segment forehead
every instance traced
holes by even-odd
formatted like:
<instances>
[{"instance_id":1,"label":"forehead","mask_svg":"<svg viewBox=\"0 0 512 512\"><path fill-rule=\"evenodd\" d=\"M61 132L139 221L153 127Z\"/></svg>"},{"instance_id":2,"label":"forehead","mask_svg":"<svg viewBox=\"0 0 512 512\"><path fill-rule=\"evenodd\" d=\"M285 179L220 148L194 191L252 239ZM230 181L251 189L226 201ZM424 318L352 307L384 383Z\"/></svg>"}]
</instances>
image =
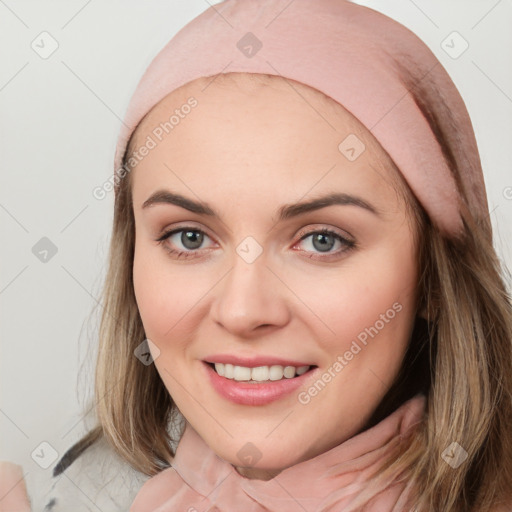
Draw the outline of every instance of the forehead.
<instances>
[{"instance_id":1,"label":"forehead","mask_svg":"<svg viewBox=\"0 0 512 512\"><path fill-rule=\"evenodd\" d=\"M341 105L320 91L299 82L279 76L237 72L217 75L213 77L202 77L186 84L173 91L152 107L139 124L131 137L131 150L138 141L153 130L156 125L169 120L169 116L186 103L192 97L198 100L201 113L193 118L215 115L227 117L227 112L237 111L241 116L252 107L263 111L272 116L273 121L296 117L292 112L305 116L304 120L310 122L315 121L311 128L322 121L333 131L338 131L340 136L348 130L365 139L365 143L370 146L372 153L378 153L386 163L391 163L390 158L371 134L354 116ZM245 121L248 127L255 118L246 118Z\"/></svg>"},{"instance_id":2,"label":"forehead","mask_svg":"<svg viewBox=\"0 0 512 512\"><path fill-rule=\"evenodd\" d=\"M218 184L230 182L235 178L256 190L266 185L273 188L280 179L292 187L293 193L302 195L321 179L332 186L349 185L360 191L369 186L394 185L392 161L368 130L342 106L322 93L303 84L279 77L232 73L214 78L208 77L193 81L168 95L147 114L132 137L130 150L135 151L151 138L157 144L142 161L138 161L134 173L134 188L142 188L148 191L165 177L169 178L169 168L186 174L188 183L197 185L215 177ZM180 110L193 97L198 106ZM169 129L169 119L174 114L177 124Z\"/></svg>"}]
</instances>

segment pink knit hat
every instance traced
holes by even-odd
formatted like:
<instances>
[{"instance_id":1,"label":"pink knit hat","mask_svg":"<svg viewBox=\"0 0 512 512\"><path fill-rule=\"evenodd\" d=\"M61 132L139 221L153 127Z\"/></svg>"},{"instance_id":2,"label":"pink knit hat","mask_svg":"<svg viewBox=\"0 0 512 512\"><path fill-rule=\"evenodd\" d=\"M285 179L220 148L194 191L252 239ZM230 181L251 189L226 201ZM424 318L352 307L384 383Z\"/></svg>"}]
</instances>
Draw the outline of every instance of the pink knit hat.
<instances>
[{"instance_id":1,"label":"pink knit hat","mask_svg":"<svg viewBox=\"0 0 512 512\"><path fill-rule=\"evenodd\" d=\"M469 210L477 222L485 223L491 233L484 179L472 124L462 98L446 71L428 47L413 32L378 11L342 0L227 0L209 8L179 31L153 60L142 77L129 104L118 139L114 164L116 173L122 170L123 156L131 135L142 118L161 100L175 89L195 79L220 73L239 72L271 74L295 80L321 91L345 107L373 134L395 163L431 219L446 236L459 236L462 229L461 209Z\"/></svg>"}]
</instances>

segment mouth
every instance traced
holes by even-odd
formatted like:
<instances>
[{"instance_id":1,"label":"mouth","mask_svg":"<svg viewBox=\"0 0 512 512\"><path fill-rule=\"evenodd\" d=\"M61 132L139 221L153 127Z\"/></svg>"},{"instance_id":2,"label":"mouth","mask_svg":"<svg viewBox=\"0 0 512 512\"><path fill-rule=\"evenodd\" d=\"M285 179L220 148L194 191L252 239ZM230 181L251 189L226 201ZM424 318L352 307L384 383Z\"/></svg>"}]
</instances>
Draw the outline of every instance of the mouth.
<instances>
[{"instance_id":1,"label":"mouth","mask_svg":"<svg viewBox=\"0 0 512 512\"><path fill-rule=\"evenodd\" d=\"M202 360L202 364L208 380L219 396L237 405L254 406L263 406L279 400L289 399L300 387L304 387L314 380L320 370L316 365L290 366L291 361L281 361L287 366L275 364L263 367L262 362L278 362L274 360L271 361L267 358L260 357L258 362L261 366L255 366L255 360L244 362L252 366L239 366L234 364L222 362L229 358L229 356L215 356L216 362ZM235 358L231 356L231 361L236 362Z\"/></svg>"},{"instance_id":2,"label":"mouth","mask_svg":"<svg viewBox=\"0 0 512 512\"><path fill-rule=\"evenodd\" d=\"M317 365L290 366L276 365L268 365L252 367L240 366L227 363L216 363L204 361L217 375L233 381L250 384L263 384L273 382L295 379L317 368Z\"/></svg>"}]
</instances>

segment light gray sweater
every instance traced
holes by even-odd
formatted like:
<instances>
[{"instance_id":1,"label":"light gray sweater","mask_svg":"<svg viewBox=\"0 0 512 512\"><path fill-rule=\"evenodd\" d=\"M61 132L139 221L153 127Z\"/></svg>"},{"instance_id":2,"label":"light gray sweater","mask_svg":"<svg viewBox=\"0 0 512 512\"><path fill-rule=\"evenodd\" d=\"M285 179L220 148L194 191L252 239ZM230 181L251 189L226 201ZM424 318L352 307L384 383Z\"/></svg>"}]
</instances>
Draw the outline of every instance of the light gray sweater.
<instances>
[{"instance_id":1,"label":"light gray sweater","mask_svg":"<svg viewBox=\"0 0 512 512\"><path fill-rule=\"evenodd\" d=\"M120 457L104 438L100 439L90 446L59 475L53 478L52 472L58 461L48 469L41 471L30 471L24 476L32 512L128 512L140 488L150 477L134 469ZM179 411L175 411L174 421L169 421L167 431L171 438L170 447L175 452L185 426L185 420Z\"/></svg>"},{"instance_id":2,"label":"light gray sweater","mask_svg":"<svg viewBox=\"0 0 512 512\"><path fill-rule=\"evenodd\" d=\"M27 488L33 512L128 512L131 504L143 484L149 477L135 470L118 456L103 438L85 450L61 475L53 477L50 468L44 472L30 471L26 476Z\"/></svg>"}]
</instances>

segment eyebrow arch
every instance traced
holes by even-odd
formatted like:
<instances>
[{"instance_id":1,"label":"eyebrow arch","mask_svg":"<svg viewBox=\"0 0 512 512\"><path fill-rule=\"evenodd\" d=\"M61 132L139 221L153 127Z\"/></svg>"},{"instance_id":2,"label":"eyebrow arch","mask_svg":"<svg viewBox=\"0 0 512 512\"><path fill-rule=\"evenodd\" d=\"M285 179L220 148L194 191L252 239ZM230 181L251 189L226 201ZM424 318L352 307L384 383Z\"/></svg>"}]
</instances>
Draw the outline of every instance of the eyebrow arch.
<instances>
[{"instance_id":1,"label":"eyebrow arch","mask_svg":"<svg viewBox=\"0 0 512 512\"><path fill-rule=\"evenodd\" d=\"M359 197L343 193L332 193L309 201L292 204L284 204L278 211L278 221L283 221L306 213L333 205L350 205L357 206L374 214L380 216L379 211L371 204ZM192 200L179 194L164 190L158 190L145 201L142 206L143 209L158 204L172 204L183 208L197 214L220 218L219 214L206 202Z\"/></svg>"}]
</instances>

